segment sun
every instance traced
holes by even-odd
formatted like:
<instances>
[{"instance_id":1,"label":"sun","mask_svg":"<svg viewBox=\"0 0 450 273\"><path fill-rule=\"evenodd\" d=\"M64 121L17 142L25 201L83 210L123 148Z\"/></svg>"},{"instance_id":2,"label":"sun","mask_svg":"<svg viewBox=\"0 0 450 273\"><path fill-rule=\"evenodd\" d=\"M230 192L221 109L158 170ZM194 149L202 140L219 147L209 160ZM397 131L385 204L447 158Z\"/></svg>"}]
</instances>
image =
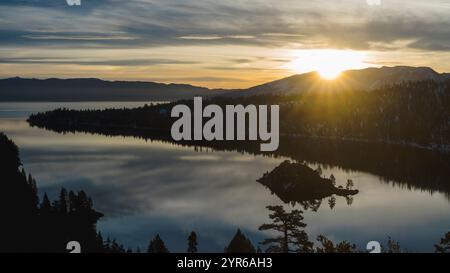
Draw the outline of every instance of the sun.
<instances>
[{"instance_id":1,"label":"sun","mask_svg":"<svg viewBox=\"0 0 450 273\"><path fill-rule=\"evenodd\" d=\"M326 67L319 69L317 69L317 71L321 77L327 80L332 80L338 78L340 74L344 71L344 69L339 67L329 66L330 67Z\"/></svg>"},{"instance_id":2,"label":"sun","mask_svg":"<svg viewBox=\"0 0 450 273\"><path fill-rule=\"evenodd\" d=\"M336 79L343 71L351 69L359 69L367 67L364 61L366 57L366 52L347 50L300 50L295 52L291 62L287 67L297 73L303 73L312 71L316 71L323 79L330 80Z\"/></svg>"}]
</instances>

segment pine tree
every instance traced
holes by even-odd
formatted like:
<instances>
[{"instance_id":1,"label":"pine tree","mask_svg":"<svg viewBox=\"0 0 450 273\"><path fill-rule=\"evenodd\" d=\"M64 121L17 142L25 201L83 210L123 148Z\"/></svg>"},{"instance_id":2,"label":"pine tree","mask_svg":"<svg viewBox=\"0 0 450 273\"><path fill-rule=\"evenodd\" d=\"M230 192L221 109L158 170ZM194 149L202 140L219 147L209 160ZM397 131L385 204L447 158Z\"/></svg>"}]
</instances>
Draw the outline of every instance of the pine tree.
<instances>
[{"instance_id":1,"label":"pine tree","mask_svg":"<svg viewBox=\"0 0 450 273\"><path fill-rule=\"evenodd\" d=\"M78 210L79 207L77 197L73 191L71 190L68 195L68 202L69 212L72 213Z\"/></svg>"},{"instance_id":2,"label":"pine tree","mask_svg":"<svg viewBox=\"0 0 450 273\"><path fill-rule=\"evenodd\" d=\"M187 252L190 253L197 253L198 249L197 248L197 236L195 232L193 231L192 231L188 238L188 247Z\"/></svg>"},{"instance_id":3,"label":"pine tree","mask_svg":"<svg viewBox=\"0 0 450 273\"><path fill-rule=\"evenodd\" d=\"M302 211L296 210L292 210L290 213L285 211L282 206L266 206L272 213L268 215L272 220L272 224L264 224L259 227L259 230L265 231L266 230L273 230L282 233L278 236L273 238L268 238L261 242L262 245L268 245L266 252L280 252L284 253L295 252L301 252L309 248L311 243L308 240L306 233L303 229L307 225L301 221L303 221Z\"/></svg>"},{"instance_id":4,"label":"pine tree","mask_svg":"<svg viewBox=\"0 0 450 273\"><path fill-rule=\"evenodd\" d=\"M36 181L33 177L30 185L31 189L32 200L33 204L33 208L38 208L40 201L39 202L38 190L37 186Z\"/></svg>"},{"instance_id":5,"label":"pine tree","mask_svg":"<svg viewBox=\"0 0 450 273\"><path fill-rule=\"evenodd\" d=\"M444 238L441 238L440 243L439 245L435 245L435 252L438 253L450 253L450 232L447 232Z\"/></svg>"},{"instance_id":6,"label":"pine tree","mask_svg":"<svg viewBox=\"0 0 450 273\"><path fill-rule=\"evenodd\" d=\"M353 253L358 252L357 248L355 244L352 244L346 241L339 242L338 244L335 244L330 240L326 237L322 235L318 235L317 240L321 246L316 247L316 252L319 253Z\"/></svg>"},{"instance_id":7,"label":"pine tree","mask_svg":"<svg viewBox=\"0 0 450 273\"><path fill-rule=\"evenodd\" d=\"M79 209L82 210L90 210L92 207L92 201L83 190L82 190L78 192L78 197Z\"/></svg>"},{"instance_id":8,"label":"pine tree","mask_svg":"<svg viewBox=\"0 0 450 273\"><path fill-rule=\"evenodd\" d=\"M332 174L331 174L329 179L330 179L333 185L336 186L336 179L334 175Z\"/></svg>"},{"instance_id":9,"label":"pine tree","mask_svg":"<svg viewBox=\"0 0 450 273\"><path fill-rule=\"evenodd\" d=\"M346 189L349 190L353 189L354 184L353 181L354 180L349 179L347 180Z\"/></svg>"},{"instance_id":10,"label":"pine tree","mask_svg":"<svg viewBox=\"0 0 450 273\"><path fill-rule=\"evenodd\" d=\"M104 241L104 245L103 247L105 251L106 252L108 252L106 253L110 252L111 248L111 240L109 236L108 236L105 242Z\"/></svg>"},{"instance_id":11,"label":"pine tree","mask_svg":"<svg viewBox=\"0 0 450 273\"><path fill-rule=\"evenodd\" d=\"M59 199L59 206L58 211L63 214L66 214L68 212L67 205L68 205L67 190L64 188L62 188L60 192Z\"/></svg>"},{"instance_id":12,"label":"pine tree","mask_svg":"<svg viewBox=\"0 0 450 273\"><path fill-rule=\"evenodd\" d=\"M119 245L115 239L114 239L111 244L111 252L114 253L121 253L125 252L125 251L122 245Z\"/></svg>"},{"instance_id":13,"label":"pine tree","mask_svg":"<svg viewBox=\"0 0 450 273\"><path fill-rule=\"evenodd\" d=\"M49 214L51 211L52 207L49 199L47 193L44 193L44 196L41 204L40 207L41 214Z\"/></svg>"},{"instance_id":14,"label":"pine tree","mask_svg":"<svg viewBox=\"0 0 450 273\"><path fill-rule=\"evenodd\" d=\"M228 247L225 248L225 252L228 253L254 253L256 252L255 248L249 239L242 233L240 229L238 229L236 233L230 242L228 246Z\"/></svg>"},{"instance_id":15,"label":"pine tree","mask_svg":"<svg viewBox=\"0 0 450 273\"><path fill-rule=\"evenodd\" d=\"M331 210L332 209L335 207L336 203L336 198L334 195L332 196L328 199L328 203Z\"/></svg>"},{"instance_id":16,"label":"pine tree","mask_svg":"<svg viewBox=\"0 0 450 273\"><path fill-rule=\"evenodd\" d=\"M316 252L321 253L332 253L336 252L335 249L334 243L323 235L319 235L317 238L317 240L321 245L321 247L318 247L316 248Z\"/></svg>"},{"instance_id":17,"label":"pine tree","mask_svg":"<svg viewBox=\"0 0 450 273\"><path fill-rule=\"evenodd\" d=\"M157 234L154 239L150 241L147 252L150 253L169 253L169 251L166 247L165 244L158 234Z\"/></svg>"},{"instance_id":18,"label":"pine tree","mask_svg":"<svg viewBox=\"0 0 450 273\"><path fill-rule=\"evenodd\" d=\"M315 170L319 176L321 176L323 172L321 167L319 165L316 170Z\"/></svg>"},{"instance_id":19,"label":"pine tree","mask_svg":"<svg viewBox=\"0 0 450 273\"><path fill-rule=\"evenodd\" d=\"M297 230L293 232L294 241L291 243L295 246L294 252L301 253L309 253L313 252L313 248L314 244L310 241L306 231L302 230Z\"/></svg>"},{"instance_id":20,"label":"pine tree","mask_svg":"<svg viewBox=\"0 0 450 273\"><path fill-rule=\"evenodd\" d=\"M390 237L388 237L387 246L385 250L383 247L383 252L388 253L399 253L406 252L404 249L403 251L400 245L399 242L398 242L394 240Z\"/></svg>"},{"instance_id":21,"label":"pine tree","mask_svg":"<svg viewBox=\"0 0 450 273\"><path fill-rule=\"evenodd\" d=\"M96 247L97 247L96 251L100 252L104 252L105 250L104 246L104 242L103 237L101 232L98 232L97 234L96 243Z\"/></svg>"}]
</instances>

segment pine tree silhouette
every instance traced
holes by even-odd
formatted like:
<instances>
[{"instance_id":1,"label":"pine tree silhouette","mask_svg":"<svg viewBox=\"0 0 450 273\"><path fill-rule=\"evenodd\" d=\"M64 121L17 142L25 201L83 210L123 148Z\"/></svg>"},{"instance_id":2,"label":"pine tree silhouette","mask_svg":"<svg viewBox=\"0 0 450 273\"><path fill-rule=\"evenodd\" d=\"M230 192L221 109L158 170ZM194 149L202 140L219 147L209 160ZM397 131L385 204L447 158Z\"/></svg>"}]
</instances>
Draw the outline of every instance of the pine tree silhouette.
<instances>
[{"instance_id":1,"label":"pine tree silhouette","mask_svg":"<svg viewBox=\"0 0 450 273\"><path fill-rule=\"evenodd\" d=\"M195 232L193 231L192 231L188 238L188 247L187 252L190 253L196 253L198 252L197 245L197 236Z\"/></svg>"},{"instance_id":2,"label":"pine tree silhouette","mask_svg":"<svg viewBox=\"0 0 450 273\"><path fill-rule=\"evenodd\" d=\"M307 225L301 221L303 221L302 211L297 210L293 210L290 212L286 212L282 206L267 206L267 209L271 211L269 215L270 219L272 219L272 223L268 224L263 224L258 229L264 231L269 230L273 230L281 233L277 237L265 239L261 244L264 245L268 245L266 252L281 252L285 253L294 252L308 252L312 248L312 244L308 239L308 237L304 229Z\"/></svg>"},{"instance_id":3,"label":"pine tree silhouette","mask_svg":"<svg viewBox=\"0 0 450 273\"><path fill-rule=\"evenodd\" d=\"M165 245L165 244L158 234L154 237L154 239L150 241L147 251L149 253L169 253L169 251Z\"/></svg>"},{"instance_id":4,"label":"pine tree silhouette","mask_svg":"<svg viewBox=\"0 0 450 273\"><path fill-rule=\"evenodd\" d=\"M67 197L67 192L64 188L60 190L59 198L52 203L45 192L41 204L38 197L38 190L35 179L22 168L17 146L2 133L0 133L0 165L2 166L1 179L2 192L6 193L0 199L0 213L2 217L2 225L0 225L0 252L66 252L66 244L70 241L80 241L84 252L100 252L104 251L102 239L98 235L96 229L96 223L103 215L93 209L92 201L82 190L77 194L71 192Z\"/></svg>"},{"instance_id":5,"label":"pine tree silhouette","mask_svg":"<svg viewBox=\"0 0 450 273\"><path fill-rule=\"evenodd\" d=\"M440 243L436 245L435 246L435 252L438 253L450 253L450 232L447 232L443 238L441 238Z\"/></svg>"},{"instance_id":6,"label":"pine tree silhouette","mask_svg":"<svg viewBox=\"0 0 450 273\"><path fill-rule=\"evenodd\" d=\"M254 253L256 252L255 248L249 239L242 233L240 229L238 229L236 233L232 239L229 244L225 249L226 254L227 253Z\"/></svg>"}]
</instances>

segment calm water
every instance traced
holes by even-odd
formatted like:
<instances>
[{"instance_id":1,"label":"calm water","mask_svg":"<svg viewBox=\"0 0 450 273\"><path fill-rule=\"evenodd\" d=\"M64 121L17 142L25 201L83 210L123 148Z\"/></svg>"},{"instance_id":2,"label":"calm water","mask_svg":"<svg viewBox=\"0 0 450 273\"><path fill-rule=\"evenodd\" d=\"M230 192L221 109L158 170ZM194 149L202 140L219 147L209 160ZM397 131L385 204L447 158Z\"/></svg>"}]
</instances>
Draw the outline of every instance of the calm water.
<instances>
[{"instance_id":1,"label":"calm water","mask_svg":"<svg viewBox=\"0 0 450 273\"><path fill-rule=\"evenodd\" d=\"M46 192L55 198L61 186L69 189L78 190L83 189L93 198L95 208L107 215L97 225L104 235L116 238L126 246L146 248L150 238L159 232L172 252L185 251L187 234L193 229L199 234L199 251L222 251L239 226L256 244L267 235L258 231L258 227L269 220L265 206L279 204L289 209L294 207L284 203L255 180L281 163L286 157L275 158L207 149L200 151L167 143L141 140L129 137L111 137L80 133L64 135L28 126L25 120L30 113L63 107L76 109L139 106L145 104L138 102L94 102L90 103L0 103L0 130L6 133L19 146L25 169L36 178L41 193ZM305 211L305 220L311 239L322 233L334 240L348 240L363 248L368 241L375 240L386 242L387 236L391 236L410 251L433 251L433 246L450 228L450 202L447 193L438 190L426 191L396 183L386 183L386 178L381 179L377 173L344 170L336 164L322 165L324 176L335 175L338 184L345 185L347 179L352 179L360 193L354 196L352 205L348 205L344 197L337 197L337 205L331 210L325 199L317 212ZM439 183L450 183L449 177L439 177ZM316 167L319 163L310 163L310 167Z\"/></svg>"}]
</instances>

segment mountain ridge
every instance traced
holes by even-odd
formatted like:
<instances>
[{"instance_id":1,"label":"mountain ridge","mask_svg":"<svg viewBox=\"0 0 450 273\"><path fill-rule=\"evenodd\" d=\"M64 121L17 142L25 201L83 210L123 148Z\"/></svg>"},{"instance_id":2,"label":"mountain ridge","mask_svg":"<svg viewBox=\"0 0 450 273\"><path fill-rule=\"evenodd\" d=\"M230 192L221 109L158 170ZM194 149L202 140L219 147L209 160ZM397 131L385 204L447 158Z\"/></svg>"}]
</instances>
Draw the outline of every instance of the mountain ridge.
<instances>
[{"instance_id":1,"label":"mountain ridge","mask_svg":"<svg viewBox=\"0 0 450 273\"><path fill-rule=\"evenodd\" d=\"M187 84L162 83L139 81L112 81L95 78L78 78L66 79L52 78L44 79L13 77L14 78L0 79L0 101L90 101L107 101L134 100L138 101L153 100L157 99L166 100L189 98L196 95L217 95L220 91L213 91L207 88L195 86Z\"/></svg>"},{"instance_id":2,"label":"mountain ridge","mask_svg":"<svg viewBox=\"0 0 450 273\"><path fill-rule=\"evenodd\" d=\"M289 94L319 90L337 90L341 89L365 91L370 91L388 85L405 82L415 82L429 80L440 82L450 80L450 73L439 73L428 67L397 66L391 67L384 66L379 68L373 67L356 70L345 70L336 80L324 80L318 72L309 72L290 76L244 89L215 89L187 84L163 83L148 81L134 81L104 80L96 78L71 78L67 79L53 78L42 79L14 77L0 80L0 101L136 101L165 100L169 101L187 99L197 96L234 96L232 97L272 94Z\"/></svg>"},{"instance_id":3,"label":"mountain ridge","mask_svg":"<svg viewBox=\"0 0 450 273\"><path fill-rule=\"evenodd\" d=\"M326 80L321 77L319 73L314 71L295 75L259 85L243 90L242 94L237 95L277 94L281 92L287 94L312 91L320 89L327 90L336 90L343 89L357 91L369 91L389 85L407 82L415 82L429 80L440 82L450 79L450 73L439 73L429 67L396 66L392 67L383 66L379 68L372 67L356 70L349 70L343 71L339 77L334 80Z\"/></svg>"}]
</instances>

